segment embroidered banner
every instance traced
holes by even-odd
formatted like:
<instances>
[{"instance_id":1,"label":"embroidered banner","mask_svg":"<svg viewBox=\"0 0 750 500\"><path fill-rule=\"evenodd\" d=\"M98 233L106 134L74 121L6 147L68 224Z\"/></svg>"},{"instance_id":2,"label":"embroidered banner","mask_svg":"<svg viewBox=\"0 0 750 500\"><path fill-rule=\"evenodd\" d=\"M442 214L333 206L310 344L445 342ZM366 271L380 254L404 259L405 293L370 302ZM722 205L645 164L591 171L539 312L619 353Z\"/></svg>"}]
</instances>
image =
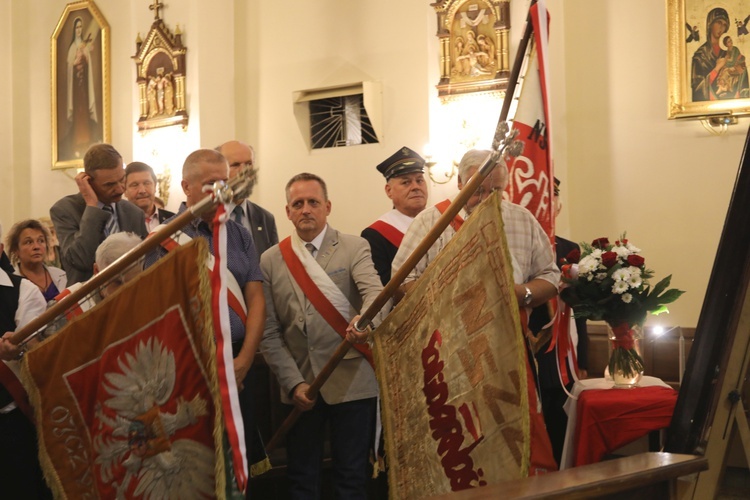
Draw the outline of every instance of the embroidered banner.
<instances>
[{"instance_id":1,"label":"embroidered banner","mask_svg":"<svg viewBox=\"0 0 750 500\"><path fill-rule=\"evenodd\" d=\"M35 411L41 460L45 474L57 498L202 498L222 496L226 485L222 441L223 428L216 370L209 284L205 264L208 249L202 239L178 249L94 308L73 320L62 330L26 355L23 367L23 379Z\"/></svg>"},{"instance_id":2,"label":"embroidered banner","mask_svg":"<svg viewBox=\"0 0 750 500\"><path fill-rule=\"evenodd\" d=\"M513 292L512 268L503 231L498 197L493 197L478 208L418 281L416 286L378 328L375 337L375 358L381 393L386 442L386 454L389 465L389 487L393 498L419 498L524 477L528 474L530 459L530 425L525 350L519 329L518 308Z\"/></svg>"}]
</instances>

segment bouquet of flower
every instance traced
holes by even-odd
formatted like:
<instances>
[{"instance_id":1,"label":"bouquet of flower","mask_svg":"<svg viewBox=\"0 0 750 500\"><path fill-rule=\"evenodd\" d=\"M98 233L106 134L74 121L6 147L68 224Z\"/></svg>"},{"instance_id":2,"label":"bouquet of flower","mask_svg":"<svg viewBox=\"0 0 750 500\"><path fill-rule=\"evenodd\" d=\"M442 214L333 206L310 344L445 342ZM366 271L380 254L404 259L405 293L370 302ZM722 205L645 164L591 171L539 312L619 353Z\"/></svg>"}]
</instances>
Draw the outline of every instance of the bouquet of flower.
<instances>
[{"instance_id":1,"label":"bouquet of flower","mask_svg":"<svg viewBox=\"0 0 750 500\"><path fill-rule=\"evenodd\" d=\"M633 327L642 327L648 313L656 315L667 311L666 305L673 302L685 292L675 289L666 290L671 281L671 275L661 280L652 289L648 280L653 277L653 271L645 267L645 259L640 254L641 250L633 245L624 234L612 245L607 238L598 238L590 244L581 243L582 253L573 250L566 258L563 267L563 281L566 286L561 290L561 298L573 308L573 317L583 317L593 320L603 320L609 324L615 336L613 354L610 360L610 372L613 376L618 367L625 375L642 372L643 361L634 346Z\"/></svg>"}]
</instances>

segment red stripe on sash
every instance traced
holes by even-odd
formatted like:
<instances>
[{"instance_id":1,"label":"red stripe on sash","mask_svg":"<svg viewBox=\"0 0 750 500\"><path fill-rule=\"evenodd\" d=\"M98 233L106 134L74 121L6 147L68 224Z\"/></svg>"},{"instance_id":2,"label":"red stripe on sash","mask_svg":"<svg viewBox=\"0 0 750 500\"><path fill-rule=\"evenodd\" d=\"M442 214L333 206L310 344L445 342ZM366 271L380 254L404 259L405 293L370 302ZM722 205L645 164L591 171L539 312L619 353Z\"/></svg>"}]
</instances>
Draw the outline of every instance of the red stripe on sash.
<instances>
[{"instance_id":1,"label":"red stripe on sash","mask_svg":"<svg viewBox=\"0 0 750 500\"><path fill-rule=\"evenodd\" d=\"M282 256L291 274L307 298L323 318L342 338L346 338L346 330L349 324L347 321L322 292L314 282L307 272L299 258L294 252L291 245L291 238L287 237L279 245ZM374 367L374 363L371 350L365 344L352 344L352 346L365 356L370 365Z\"/></svg>"},{"instance_id":2,"label":"red stripe on sash","mask_svg":"<svg viewBox=\"0 0 750 500\"><path fill-rule=\"evenodd\" d=\"M228 305L237 315L243 324L245 324L247 320L247 314L244 310L240 301L240 298L236 297L230 288L227 289ZM172 238L168 238L162 241L161 245L167 252L171 251L180 246L178 242Z\"/></svg>"},{"instance_id":3,"label":"red stripe on sash","mask_svg":"<svg viewBox=\"0 0 750 500\"><path fill-rule=\"evenodd\" d=\"M85 311L80 307L80 303L76 302L76 303L64 313L67 320L69 321L76 317L80 315ZM66 288L55 297L55 301L59 302L65 297L71 294L70 290Z\"/></svg>"},{"instance_id":4,"label":"red stripe on sash","mask_svg":"<svg viewBox=\"0 0 750 500\"><path fill-rule=\"evenodd\" d=\"M393 245L396 247L400 247L400 245L403 239L404 235L403 233L393 226L381 220L378 220L369 226L372 230L373 229L379 233L389 241Z\"/></svg>"},{"instance_id":5,"label":"red stripe on sash","mask_svg":"<svg viewBox=\"0 0 750 500\"><path fill-rule=\"evenodd\" d=\"M451 227L457 232L460 228L464 222L464 219L457 214L450 222ZM442 201L435 205L435 206L441 214L445 213L445 212L452 202L448 199Z\"/></svg>"}]
</instances>

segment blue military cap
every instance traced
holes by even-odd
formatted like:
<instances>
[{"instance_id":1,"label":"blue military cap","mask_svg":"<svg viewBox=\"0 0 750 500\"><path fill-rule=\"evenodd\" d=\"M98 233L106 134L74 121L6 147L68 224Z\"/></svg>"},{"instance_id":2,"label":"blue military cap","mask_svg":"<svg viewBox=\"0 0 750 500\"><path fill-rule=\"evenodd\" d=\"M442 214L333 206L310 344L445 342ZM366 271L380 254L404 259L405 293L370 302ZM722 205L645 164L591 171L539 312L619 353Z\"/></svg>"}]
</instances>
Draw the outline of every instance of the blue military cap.
<instances>
[{"instance_id":1,"label":"blue military cap","mask_svg":"<svg viewBox=\"0 0 750 500\"><path fill-rule=\"evenodd\" d=\"M378 165L377 170L383 174L387 181L394 177L411 173L418 172L422 173L425 165L425 161L418 153L407 147L402 148Z\"/></svg>"}]
</instances>

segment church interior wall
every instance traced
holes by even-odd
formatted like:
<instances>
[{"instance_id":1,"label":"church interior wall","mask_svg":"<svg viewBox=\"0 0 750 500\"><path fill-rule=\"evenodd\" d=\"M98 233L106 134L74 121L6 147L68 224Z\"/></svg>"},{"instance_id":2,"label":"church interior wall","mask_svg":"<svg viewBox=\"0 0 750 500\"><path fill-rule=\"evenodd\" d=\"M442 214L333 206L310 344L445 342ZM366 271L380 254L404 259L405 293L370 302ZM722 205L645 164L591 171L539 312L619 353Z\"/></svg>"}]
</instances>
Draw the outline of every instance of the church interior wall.
<instances>
[{"instance_id":1,"label":"church interior wall","mask_svg":"<svg viewBox=\"0 0 750 500\"><path fill-rule=\"evenodd\" d=\"M458 112L450 111L437 100L438 60L435 13L428 2L323 0L315 2L249 2L232 0L171 2L161 13L170 30L179 23L188 52L188 128L170 127L143 134L137 133L138 103L133 56L137 32L144 36L154 18L145 1L97 0L97 5L111 25L112 141L127 161L140 160L171 171L170 209L183 200L179 184L183 157L198 147L212 147L234 137L255 145L261 180L252 198L275 215L282 238L292 230L284 211L283 186L291 176L302 171L316 172L328 182L333 206L331 225L345 232L357 233L390 207L375 165L404 145L419 151L462 140ZM557 175L562 179L563 211L557 222L559 235L578 241L607 236L614 240L625 229L660 278L671 272L674 286L689 292L670 308L671 315L650 319L649 324L696 326L749 124L746 117L721 136L712 136L696 121L667 121L666 48L666 15L664 3L651 1L548 0L551 19L552 134ZM0 123L0 149L4 154L0 178L7 194L0 198L0 218L6 227L20 218L43 215L56 199L76 191L72 171L51 171L50 80L50 36L66 4L64 0L4 0L0 6L0 64L9 69L10 78L0 81L0 104L10 118ZM383 138L379 144L309 151L294 117L292 92L362 81L379 81L382 85ZM465 102L470 128L494 128L500 101L485 105L483 112L477 111ZM527 1L512 3L512 56L525 18ZM431 203L455 193L455 179L446 185L431 185ZM445 164L454 159L448 154L438 159Z\"/></svg>"}]
</instances>

